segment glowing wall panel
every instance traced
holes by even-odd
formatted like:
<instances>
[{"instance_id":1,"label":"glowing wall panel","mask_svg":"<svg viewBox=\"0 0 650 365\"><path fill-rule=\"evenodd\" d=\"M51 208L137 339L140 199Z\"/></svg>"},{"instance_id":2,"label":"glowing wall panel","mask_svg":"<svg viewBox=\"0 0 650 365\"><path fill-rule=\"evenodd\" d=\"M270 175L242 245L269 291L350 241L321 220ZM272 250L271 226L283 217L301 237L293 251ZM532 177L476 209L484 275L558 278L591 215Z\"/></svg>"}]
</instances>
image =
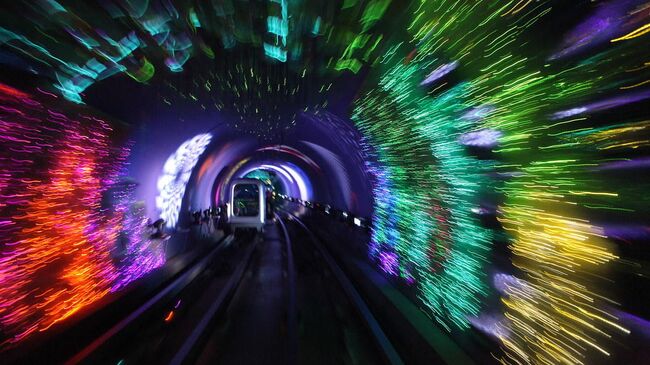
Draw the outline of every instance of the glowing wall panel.
<instances>
[{"instance_id":1,"label":"glowing wall panel","mask_svg":"<svg viewBox=\"0 0 650 365\"><path fill-rule=\"evenodd\" d=\"M146 217L132 201L133 186L119 181L129 150L119 139L113 123L94 115L90 110L75 108L61 112L61 106L54 108L52 98L46 102L5 85L0 85L0 223L0 322L2 333L0 349L35 333L44 331L165 262L164 249L149 240L145 231Z\"/></svg>"},{"instance_id":2,"label":"glowing wall panel","mask_svg":"<svg viewBox=\"0 0 650 365\"><path fill-rule=\"evenodd\" d=\"M166 221L169 226L174 227L178 221L179 214L186 186L191 176L193 170L199 159L209 144L212 138L211 134L200 134L184 142L165 162L162 174L159 178L157 184L159 193L156 199L156 207L161 210L160 217Z\"/></svg>"}]
</instances>

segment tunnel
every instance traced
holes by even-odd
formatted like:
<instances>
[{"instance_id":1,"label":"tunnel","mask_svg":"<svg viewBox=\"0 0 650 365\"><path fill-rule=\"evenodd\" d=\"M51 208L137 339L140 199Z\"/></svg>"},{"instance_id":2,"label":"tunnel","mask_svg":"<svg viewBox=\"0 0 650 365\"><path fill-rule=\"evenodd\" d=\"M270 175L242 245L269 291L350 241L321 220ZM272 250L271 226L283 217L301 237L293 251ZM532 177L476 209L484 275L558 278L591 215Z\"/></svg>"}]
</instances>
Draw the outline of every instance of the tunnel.
<instances>
[{"instance_id":1,"label":"tunnel","mask_svg":"<svg viewBox=\"0 0 650 365\"><path fill-rule=\"evenodd\" d=\"M650 4L647 0L19 0L2 2L0 17L0 364L479 364L530 365L649 364L650 348Z\"/></svg>"}]
</instances>

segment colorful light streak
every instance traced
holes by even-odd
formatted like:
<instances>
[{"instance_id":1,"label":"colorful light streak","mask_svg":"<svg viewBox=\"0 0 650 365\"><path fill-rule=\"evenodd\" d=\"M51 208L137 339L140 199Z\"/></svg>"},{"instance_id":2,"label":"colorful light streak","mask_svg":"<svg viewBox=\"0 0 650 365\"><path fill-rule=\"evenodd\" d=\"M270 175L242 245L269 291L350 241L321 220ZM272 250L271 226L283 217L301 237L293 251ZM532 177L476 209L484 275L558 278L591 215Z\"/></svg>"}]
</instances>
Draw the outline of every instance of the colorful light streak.
<instances>
[{"instance_id":1,"label":"colorful light streak","mask_svg":"<svg viewBox=\"0 0 650 365\"><path fill-rule=\"evenodd\" d=\"M592 222L592 210L648 213L645 182L622 183L604 173L648 167L647 105L650 74L647 40L650 3L646 0L617 0L604 2L419 0L410 2L348 1L332 12L339 19L306 11L293 1L271 0L265 5L281 14L264 15L261 22L242 14L241 6L214 5L214 18L195 8L168 2L163 12L145 2L123 4L106 9L113 19L125 18L141 27L136 33L119 26L109 34L83 26L72 29L58 15L75 16L70 9L53 2L39 3L46 15L35 14L49 28L62 30L84 53L78 60L62 56L48 39L27 30L0 28L0 43L52 69L59 90L66 98L80 102L82 92L93 83L121 71L144 83L155 71L150 60L163 60L170 72L181 72L196 46L209 58L229 65L192 80L192 92L168 84L182 98L232 111L240 117L234 127L264 126L255 131L262 138L269 131L296 126L296 108L279 109L298 103L306 114L328 108L326 96L333 82L313 76L322 69L370 73L354 105L353 120L364 135L365 167L372 176L375 207L369 252L383 270L417 287L422 307L449 331L478 328L498 338L503 350L493 356L506 364L582 364L602 361L627 333L610 307L617 305L602 283L618 257L612 238L647 234L647 222L627 228ZM484 227L479 216L495 216L508 237L507 273L488 280L495 230ZM248 54L227 58L237 43L251 44L261 54L276 60L272 73ZM568 14L583 17L572 30L559 35L554 21ZM63 167L96 163L55 149ZM23 135L7 133L6 140L27 154L47 146L25 147ZM172 218L177 213L183 193L169 193ZM0 91L31 106L28 95L0 87ZM323 66L315 59L298 62L302 47L323 60ZM314 52L299 40L301 29L322 53ZM501 299L499 308L487 308L484 299L495 294ZM26 107L1 105L2 113L16 114ZM212 50L211 38L202 39L203 32L222 42L223 49ZM267 24L263 40L249 24ZM482 201L485 191L500 195L500 202ZM323 113L308 117L329 122L338 119ZM404 16L388 9L398 3L403 4ZM13 220L1 220L0 229L13 229ZM80 181L97 190L84 170ZM22 195L9 197L11 204L24 204ZM479 147L485 155L476 156L466 146ZM115 231L107 230L108 238L92 237L108 243ZM73 230L72 239L80 239L87 233ZM283 168L273 165L294 182L294 177ZM19 247L25 242L15 240L7 245ZM44 188L29 193L47 196ZM47 116L57 121L62 117L52 113ZM301 153L280 147L297 157Z\"/></svg>"},{"instance_id":2,"label":"colorful light streak","mask_svg":"<svg viewBox=\"0 0 650 365\"><path fill-rule=\"evenodd\" d=\"M131 211L132 198L129 188L124 188L119 181L129 151L129 147L118 147L115 131L110 122L75 110L63 113L51 108L43 101L4 86L0 92L0 143L3 147L0 153L0 288L0 321L3 336L0 340L1 350L35 333L45 331L165 262L164 251L152 249L143 234L145 219L137 210ZM126 256L118 253L120 245L125 245ZM111 198L113 207L106 206L106 196Z\"/></svg>"},{"instance_id":3,"label":"colorful light streak","mask_svg":"<svg viewBox=\"0 0 650 365\"><path fill-rule=\"evenodd\" d=\"M458 61L453 62L448 64L444 64L440 66L430 73L419 85L428 85L445 76L458 67Z\"/></svg>"},{"instance_id":4,"label":"colorful light streak","mask_svg":"<svg viewBox=\"0 0 650 365\"><path fill-rule=\"evenodd\" d=\"M609 2L576 29L555 55L525 53L526 34L552 13L555 2L487 2L424 0L415 3L407 29L415 49L392 48L374 71L355 107L353 118L374 147L377 163L369 163L369 171L375 175L375 212L370 252L387 272L416 280L423 304L438 322L450 329L468 327L469 323L496 336L502 344L503 353L494 355L503 364L585 364L610 354L616 339L629 333L609 310L612 301L599 278L617 257L604 229L589 221L589 209L627 210L636 203L620 200L623 195L594 173L610 168L643 166L645 157L617 163L599 153L631 151L648 145L644 122L594 121L594 115L618 108L641 108L648 91L642 88L649 72L639 61L649 59L640 40L646 31L642 25L628 31L635 24L647 23L647 1ZM493 235L469 212L478 212L482 192L491 190L500 193L504 200L494 211L509 239L513 280L490 283L484 274ZM481 296L500 295L502 315L485 317ZM492 150L490 159L474 157L462 144ZM593 46L607 44L612 34L630 35L611 43L617 47L602 49ZM547 63L579 54L580 49L586 59ZM452 64L455 77L438 85L433 84L451 71ZM384 262L396 252L399 270ZM634 92L626 92L626 85L638 85ZM440 59L454 61L440 66Z\"/></svg>"},{"instance_id":5,"label":"colorful light streak","mask_svg":"<svg viewBox=\"0 0 650 365\"><path fill-rule=\"evenodd\" d=\"M398 146L379 147L378 159L385 169L385 175L390 184L388 201L375 206L376 222L373 231L373 241L387 246L399 255L400 277L414 278L421 291L421 299L437 321L447 328L454 326L468 328L467 316L478 314L480 307L480 297L487 294L483 270L485 260L481 258L489 250L490 238L489 230L481 227L470 211L478 202L476 195L481 187L480 171L488 167L464 154L464 147L449 137L471 127L471 121L460 125L454 115L467 108L461 103L448 105L451 100L458 102L467 86L462 85L437 99L428 100L415 96L422 93L416 80L420 71L415 64L404 65L400 63L379 82L380 87L367 94L359 104L354 116L362 130L379 146L383 140L406 142ZM428 168L422 169L422 161L429 161ZM399 125L393 122L397 119L402 121ZM384 95L379 99L373 95ZM387 217L385 222L380 217Z\"/></svg>"}]
</instances>

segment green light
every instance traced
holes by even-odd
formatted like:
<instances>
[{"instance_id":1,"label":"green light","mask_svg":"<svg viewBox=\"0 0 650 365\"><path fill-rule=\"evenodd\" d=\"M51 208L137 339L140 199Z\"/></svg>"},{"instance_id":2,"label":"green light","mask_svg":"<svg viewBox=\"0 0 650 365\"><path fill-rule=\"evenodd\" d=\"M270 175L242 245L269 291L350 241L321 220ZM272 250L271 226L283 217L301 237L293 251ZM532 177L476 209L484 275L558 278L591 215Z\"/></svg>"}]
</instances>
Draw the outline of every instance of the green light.
<instances>
[{"instance_id":1,"label":"green light","mask_svg":"<svg viewBox=\"0 0 650 365\"><path fill-rule=\"evenodd\" d=\"M274 16L269 16L267 19L267 27L269 32L281 37L287 37L288 33L288 22L284 19L279 18Z\"/></svg>"},{"instance_id":2,"label":"green light","mask_svg":"<svg viewBox=\"0 0 650 365\"><path fill-rule=\"evenodd\" d=\"M315 21L312 30L312 35L317 36L319 35L321 27L321 23L322 21L320 15Z\"/></svg>"},{"instance_id":3,"label":"green light","mask_svg":"<svg viewBox=\"0 0 650 365\"><path fill-rule=\"evenodd\" d=\"M201 24L195 11L194 8L190 8L189 13L189 18L191 25L195 28L200 28L201 26Z\"/></svg>"},{"instance_id":4,"label":"green light","mask_svg":"<svg viewBox=\"0 0 650 365\"><path fill-rule=\"evenodd\" d=\"M282 49L279 47L271 45L267 43L264 43L264 48L265 54L269 57L273 58L281 62L286 62L287 60L287 51Z\"/></svg>"}]
</instances>

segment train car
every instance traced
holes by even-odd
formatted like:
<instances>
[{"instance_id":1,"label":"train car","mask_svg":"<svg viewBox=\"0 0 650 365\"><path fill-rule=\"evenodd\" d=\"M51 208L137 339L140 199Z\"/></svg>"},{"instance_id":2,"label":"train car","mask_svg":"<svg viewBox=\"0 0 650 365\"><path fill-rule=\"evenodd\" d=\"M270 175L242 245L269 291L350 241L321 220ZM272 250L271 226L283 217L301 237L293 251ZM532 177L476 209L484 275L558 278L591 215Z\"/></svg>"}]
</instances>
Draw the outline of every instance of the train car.
<instances>
[{"instance_id":1,"label":"train car","mask_svg":"<svg viewBox=\"0 0 650 365\"><path fill-rule=\"evenodd\" d=\"M266 219L266 187L262 181L255 179L235 179L230 183L229 194L229 201L227 205L227 211L228 223L233 230L239 228L253 228L261 231Z\"/></svg>"}]
</instances>

